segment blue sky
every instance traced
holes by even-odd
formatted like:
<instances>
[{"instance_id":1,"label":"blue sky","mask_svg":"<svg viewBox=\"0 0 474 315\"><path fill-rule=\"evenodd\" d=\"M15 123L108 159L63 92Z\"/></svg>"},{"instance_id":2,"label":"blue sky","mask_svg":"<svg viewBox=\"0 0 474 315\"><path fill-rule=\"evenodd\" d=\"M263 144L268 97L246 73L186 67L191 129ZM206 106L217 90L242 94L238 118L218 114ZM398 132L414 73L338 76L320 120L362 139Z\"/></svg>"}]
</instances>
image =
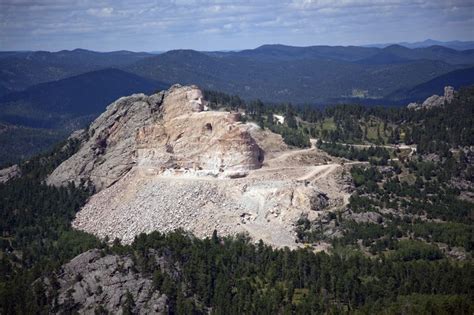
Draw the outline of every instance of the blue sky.
<instances>
[{"instance_id":1,"label":"blue sky","mask_svg":"<svg viewBox=\"0 0 474 315\"><path fill-rule=\"evenodd\" d=\"M219 50L253 48L263 44L277 43L302 46L325 44L330 45L360 45L364 44L423 40L429 38L440 40L474 40L474 0L418 0L414 1L394 0L260 0L249 1L205 0L52 0L0 0L0 50L55 50L81 48L103 51L124 49L136 51L161 51L180 48L203 50Z\"/></svg>"}]
</instances>

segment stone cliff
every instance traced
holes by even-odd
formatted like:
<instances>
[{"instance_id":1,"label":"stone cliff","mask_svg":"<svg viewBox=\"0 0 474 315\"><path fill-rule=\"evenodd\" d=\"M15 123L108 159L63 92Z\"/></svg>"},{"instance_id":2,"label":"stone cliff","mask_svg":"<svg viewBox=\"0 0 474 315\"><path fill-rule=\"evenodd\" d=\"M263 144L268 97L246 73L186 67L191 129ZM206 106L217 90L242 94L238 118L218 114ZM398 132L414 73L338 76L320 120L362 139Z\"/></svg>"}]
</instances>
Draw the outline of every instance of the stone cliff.
<instances>
[{"instance_id":1,"label":"stone cliff","mask_svg":"<svg viewBox=\"0 0 474 315\"><path fill-rule=\"evenodd\" d=\"M52 309L54 314L102 314L106 312L113 314L123 314L123 309L127 302L127 294L133 299L133 314L165 314L169 312L168 297L154 286L151 276L141 272L132 257L108 254L107 255L99 250L90 250L77 256L69 262L61 267L54 281L50 278L43 279L46 295L57 295L53 302ZM177 280L180 275L174 267L169 258L160 256L155 251L151 250L149 256L153 265L163 273L168 274L171 279Z\"/></svg>"},{"instance_id":2,"label":"stone cliff","mask_svg":"<svg viewBox=\"0 0 474 315\"><path fill-rule=\"evenodd\" d=\"M427 98L422 104L416 103L411 103L407 105L407 108L412 109L418 110L421 109L428 109L443 106L446 104L450 104L454 98L454 88L450 86L446 86L444 89L444 95L441 96L437 95L433 95Z\"/></svg>"},{"instance_id":3,"label":"stone cliff","mask_svg":"<svg viewBox=\"0 0 474 315\"><path fill-rule=\"evenodd\" d=\"M207 110L206 102L197 86L177 86L150 96L139 94L121 98L110 105L104 113L92 123L89 129L73 135L82 142L79 151L59 166L48 178L48 184L63 185L72 181L77 184L91 182L98 191L77 214L72 226L103 238L107 236L111 239L119 238L125 243L131 243L136 235L154 231L167 232L181 228L199 237L210 236L215 229L222 235L247 234L252 238L279 247L287 246L292 248L297 246L295 224L303 216L315 219L326 211L332 211L347 202L348 196L341 187L342 165L328 163L334 159L315 147L299 150L291 149L283 142L282 137L253 123L242 123L238 113Z\"/></svg>"},{"instance_id":4,"label":"stone cliff","mask_svg":"<svg viewBox=\"0 0 474 315\"><path fill-rule=\"evenodd\" d=\"M181 172L193 172L197 175L228 176L244 176L248 170L260 167L263 160L263 152L243 125L238 120L238 115L224 112L205 112L206 105L201 92L197 87L175 85L168 90L149 96L138 94L121 98L107 107L106 111L92 123L88 129L78 136L83 142L80 150L56 169L48 179L48 184L59 185L72 181L78 184L82 181L91 181L98 190L109 187L134 168L147 173L158 174L166 171Z\"/></svg>"}]
</instances>

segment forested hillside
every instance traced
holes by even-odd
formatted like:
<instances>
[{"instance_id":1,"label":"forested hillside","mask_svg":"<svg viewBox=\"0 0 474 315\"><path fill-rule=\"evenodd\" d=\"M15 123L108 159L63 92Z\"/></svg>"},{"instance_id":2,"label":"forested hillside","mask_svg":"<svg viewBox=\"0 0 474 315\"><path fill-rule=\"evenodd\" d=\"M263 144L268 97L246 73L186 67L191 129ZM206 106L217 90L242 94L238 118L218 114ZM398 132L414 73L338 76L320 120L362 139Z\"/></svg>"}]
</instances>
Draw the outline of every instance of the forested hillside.
<instances>
[{"instance_id":1,"label":"forested hillside","mask_svg":"<svg viewBox=\"0 0 474 315\"><path fill-rule=\"evenodd\" d=\"M5 122L29 127L52 128L59 128L70 131L78 127L68 128L68 121L84 117L88 119L94 118L104 111L106 106L121 96L137 93L144 93L149 94L155 91L167 88L166 84L144 78L116 69L108 69L95 71L61 80L35 85L21 92L11 93L0 98L0 120Z\"/></svg>"},{"instance_id":2,"label":"forested hillside","mask_svg":"<svg viewBox=\"0 0 474 315\"><path fill-rule=\"evenodd\" d=\"M239 95L246 99L259 98L268 101L289 101L300 103L321 104L329 101L347 98L380 99L399 89L417 85L464 66L449 64L441 60L433 60L415 59L400 63L364 64L326 57L284 59L267 54L265 60L258 54L227 54L220 56L189 50L177 50L141 60L124 69L144 77L164 82L187 84L196 84L205 89L211 89Z\"/></svg>"},{"instance_id":3,"label":"forested hillside","mask_svg":"<svg viewBox=\"0 0 474 315\"><path fill-rule=\"evenodd\" d=\"M66 50L55 52L40 51L24 52L4 52L0 54L0 86L5 88L5 92L0 94L7 94L6 92L20 91L37 84L58 80L92 71L113 67L124 66L152 55L145 53L138 53L126 51L118 51L107 53L102 53L80 49L76 49L71 51Z\"/></svg>"},{"instance_id":4,"label":"forested hillside","mask_svg":"<svg viewBox=\"0 0 474 315\"><path fill-rule=\"evenodd\" d=\"M320 139L327 142L339 142L353 144L417 144L419 153L444 153L451 148L473 145L474 131L472 127L474 123L474 85L460 90L451 104L433 109L416 111L404 108L370 107L353 104L329 106L324 109L315 108L308 106L296 106L289 103L265 103L259 100L248 102L235 95L233 96L218 92L207 91L206 95L211 107L245 111L248 118L255 121L262 127L267 127L276 132L282 134L288 144L299 146L309 146L309 138ZM294 143L284 135L289 133L296 134L302 139ZM283 125L276 122L275 114L284 116L286 121Z\"/></svg>"},{"instance_id":5,"label":"forested hillside","mask_svg":"<svg viewBox=\"0 0 474 315\"><path fill-rule=\"evenodd\" d=\"M21 91L36 84L54 81L89 72L114 67L154 80L168 84L197 84L204 88L238 94L246 99L260 98L269 101L290 101L298 103L322 104L330 100L358 99L370 102L381 100L380 104L391 101L396 101L403 97L402 93L395 95L390 94L402 90L407 90L451 72L450 77L444 77L445 85L472 84L472 80L465 82L467 77L460 72L459 76L454 70L470 68L474 63L474 50L456 50L440 46L434 46L412 49L397 45L393 45L383 48L348 46L319 46L299 47L280 45L264 45L258 48L239 51L221 52L203 52L188 50L176 50L157 55L139 52L117 51L104 53L79 49L54 52L39 51L25 52L0 52L0 96L16 91ZM406 97L419 96L415 94Z\"/></svg>"},{"instance_id":6,"label":"forested hillside","mask_svg":"<svg viewBox=\"0 0 474 315\"><path fill-rule=\"evenodd\" d=\"M406 102L410 101L419 101L436 94L441 94L445 86L452 86L456 89L466 86L472 85L474 81L474 67L456 70L443 75L414 87L402 89L391 94L388 98L405 100Z\"/></svg>"},{"instance_id":7,"label":"forested hillside","mask_svg":"<svg viewBox=\"0 0 474 315\"><path fill-rule=\"evenodd\" d=\"M119 240L108 243L71 228L70 221L94 190L86 182L80 187L57 188L44 185L45 176L77 150L78 142L72 141L60 145L51 152L20 164L23 176L0 185L1 258L0 283L0 313L72 313L80 307L72 298L61 302L56 299L64 287L60 266L78 254L92 248L98 248L104 257L129 257L133 263L128 269L118 265L114 274L125 277L131 272L144 281L153 281L152 292L166 295L166 308L173 314L207 313L220 314L306 314L310 313L349 314L428 314L470 314L474 311L473 270L472 253L473 249L472 154L466 147L472 146L472 114L474 90L462 89L448 107L416 111L404 109L368 108L357 106L340 106L319 110L285 104L271 106L260 101L246 102L238 97L215 92L206 92L211 108L229 108L246 111L245 119L282 134L288 145L309 146L309 137L319 137L319 148L346 158L348 162L358 159L362 164L349 168L354 190L347 207L327 214L314 222L303 216L298 222L297 231L299 240L306 245L298 250L274 249L260 242L255 244L244 236L222 238L215 232L212 238L198 239L180 230L166 235L157 232L137 237L132 245L122 246ZM125 312L136 312L135 303L142 303L129 294L116 306ZM394 146L401 141L417 144L418 150L414 153ZM70 286L78 288L86 285L83 275L77 274ZM313 246L328 243L332 249L327 252L314 253ZM376 142L394 147L355 147L349 143L367 144ZM92 299L99 299L104 294L101 288L86 294ZM173 266L173 271L161 269L162 260ZM104 309L97 305L91 311L102 315ZM274 114L285 116L284 124L279 123Z\"/></svg>"},{"instance_id":8,"label":"forested hillside","mask_svg":"<svg viewBox=\"0 0 474 315\"><path fill-rule=\"evenodd\" d=\"M124 95L129 95L135 93L144 93L148 94L169 87L165 84L147 79L116 69L103 69L56 81L35 85L21 92L11 93L0 98L0 144L4 150L0 154L0 165L15 162L51 148L53 144L66 138L72 131L86 127L89 123L104 111L107 105Z\"/></svg>"}]
</instances>

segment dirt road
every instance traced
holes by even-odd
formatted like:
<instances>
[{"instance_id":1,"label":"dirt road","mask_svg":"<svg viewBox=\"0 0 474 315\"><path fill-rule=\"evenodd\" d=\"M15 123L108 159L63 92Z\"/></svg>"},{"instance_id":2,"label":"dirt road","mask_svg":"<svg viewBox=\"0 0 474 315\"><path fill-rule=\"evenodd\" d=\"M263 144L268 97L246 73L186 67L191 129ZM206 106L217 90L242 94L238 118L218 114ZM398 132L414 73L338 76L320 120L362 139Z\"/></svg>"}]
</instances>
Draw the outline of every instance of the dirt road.
<instances>
[{"instance_id":1,"label":"dirt road","mask_svg":"<svg viewBox=\"0 0 474 315\"><path fill-rule=\"evenodd\" d=\"M339 167L341 167L341 164L337 164L335 163L333 164L326 164L322 165L314 166L312 170L306 174L297 179L297 180L301 181L312 180L319 180L325 177L335 170Z\"/></svg>"}]
</instances>

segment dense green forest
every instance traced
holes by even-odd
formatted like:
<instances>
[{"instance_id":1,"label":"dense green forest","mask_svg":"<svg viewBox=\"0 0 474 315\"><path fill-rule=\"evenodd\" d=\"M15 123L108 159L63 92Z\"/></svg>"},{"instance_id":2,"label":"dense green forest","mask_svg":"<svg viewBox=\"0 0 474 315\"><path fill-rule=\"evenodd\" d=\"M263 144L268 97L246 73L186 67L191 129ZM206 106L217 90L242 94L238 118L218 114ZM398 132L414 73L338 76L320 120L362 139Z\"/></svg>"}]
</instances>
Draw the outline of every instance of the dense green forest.
<instances>
[{"instance_id":1,"label":"dense green forest","mask_svg":"<svg viewBox=\"0 0 474 315\"><path fill-rule=\"evenodd\" d=\"M357 148L353 146L349 146L335 143L334 142L330 143L319 140L317 144L318 148L323 150L333 156L346 158L350 160L365 161L369 161L374 164L386 165L390 158L390 154L387 149L382 147L372 146L368 148Z\"/></svg>"},{"instance_id":2,"label":"dense green forest","mask_svg":"<svg viewBox=\"0 0 474 315\"><path fill-rule=\"evenodd\" d=\"M467 165L462 153L458 158L452 157L437 163L423 161L391 162L385 167L369 165L351 167L351 176L355 185L355 192L351 195L348 206L349 216L334 212L325 220L334 221L337 228L341 233L341 237L332 237L327 235L320 221L311 222L305 218L300 219L297 230L299 239L306 243L330 242L334 248L340 247L357 249L372 255L388 257L398 260L409 261L418 259L435 260L451 257L465 257L471 260L474 249L474 203L459 197L472 189L463 190L453 186L450 181L455 178L457 182L468 181L472 184L472 166ZM371 214L373 219L362 222L355 221L357 214Z\"/></svg>"},{"instance_id":3,"label":"dense green forest","mask_svg":"<svg viewBox=\"0 0 474 315\"><path fill-rule=\"evenodd\" d=\"M456 70L466 68L473 64L473 51L458 52L454 50L431 47L420 49L409 49L398 45L394 45L381 49L365 47L330 47L326 46L298 47L279 45L265 45L255 49L236 52L202 52L184 49L169 51L162 54L140 60L123 69L137 75L162 82L188 84L196 84L205 89L214 89L231 93L235 93L248 100L259 98L263 100L275 102L282 101L291 101L300 104L307 102L322 104L332 101L337 102L343 99L378 104L385 104L394 100L387 97L403 88L414 88L423 83ZM422 99L432 95L433 89L422 88ZM470 84L474 82L468 78L459 83ZM456 84L458 80L446 80L442 82ZM469 75L457 74L456 78ZM396 100L400 101L400 95L396 95Z\"/></svg>"},{"instance_id":4,"label":"dense green forest","mask_svg":"<svg viewBox=\"0 0 474 315\"><path fill-rule=\"evenodd\" d=\"M65 138L67 138L68 135L61 131L48 129L32 128L25 127L0 123L0 143L3 150L0 151L0 168L5 165L9 164L13 164L37 154L45 150L49 150Z\"/></svg>"},{"instance_id":5,"label":"dense green forest","mask_svg":"<svg viewBox=\"0 0 474 315\"><path fill-rule=\"evenodd\" d=\"M0 229L2 233L0 240L1 251L0 256L0 314L34 314L40 312L44 302L35 296L35 287L31 285L38 277L51 274L55 271L65 262L84 251L88 249L100 246L100 242L93 236L70 228L70 223L76 212L93 192L91 186L86 184L80 187L69 186L58 188L45 185L44 180L47 175L64 160L75 152L78 147L77 141L69 141L58 145L52 152L38 156L19 165L24 176L0 185Z\"/></svg>"},{"instance_id":6,"label":"dense green forest","mask_svg":"<svg viewBox=\"0 0 474 315\"><path fill-rule=\"evenodd\" d=\"M378 260L369 258L357 252L343 249L332 254L314 253L306 249L293 250L285 249L277 250L265 245L261 242L254 244L244 237L230 238L219 238L216 234L211 238L202 240L190 237L179 231L165 236L157 232L138 236L131 246L116 246L111 250L123 254L133 255L140 264L141 272L153 274L157 288L164 291L175 300L173 312L185 314L199 313L206 307L211 307L213 314L315 314L323 313L336 314L342 313L369 314L379 313L396 314L405 306L407 312L422 314L428 312L439 314L452 311L457 314L468 314L473 311L472 264L468 262L458 263L442 259L421 257L405 260L395 255ZM182 269L181 283L174 283L157 269L148 252L150 248L162 253L169 253ZM403 246L397 254L403 257L408 249ZM196 295L201 303L195 303Z\"/></svg>"}]
</instances>

